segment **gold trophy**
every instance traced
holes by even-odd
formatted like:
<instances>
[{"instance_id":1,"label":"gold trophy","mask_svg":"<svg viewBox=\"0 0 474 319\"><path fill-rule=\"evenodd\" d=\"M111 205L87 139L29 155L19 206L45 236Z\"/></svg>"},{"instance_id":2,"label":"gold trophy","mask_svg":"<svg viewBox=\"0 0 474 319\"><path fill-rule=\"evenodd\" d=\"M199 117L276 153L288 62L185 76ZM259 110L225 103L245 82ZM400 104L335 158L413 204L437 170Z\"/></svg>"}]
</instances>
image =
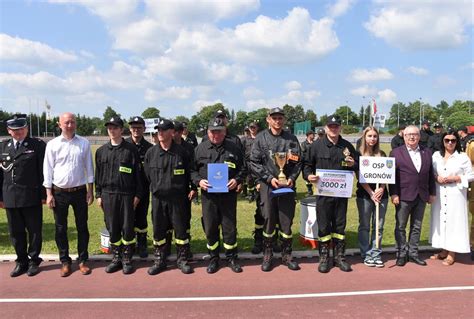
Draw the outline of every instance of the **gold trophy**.
<instances>
[{"instance_id":1,"label":"gold trophy","mask_svg":"<svg viewBox=\"0 0 474 319\"><path fill-rule=\"evenodd\" d=\"M275 164L279 167L280 171L278 175L278 180L280 185L283 186L288 186L288 181L286 176L283 171L284 168L287 162L288 156L288 154L284 152L277 152L275 153L274 154L274 158Z\"/></svg>"},{"instance_id":2,"label":"gold trophy","mask_svg":"<svg viewBox=\"0 0 474 319\"><path fill-rule=\"evenodd\" d=\"M351 154L350 150L346 147L347 148L344 148L343 152L342 152L345 157L343 161L341 162L341 166L346 167L348 166L347 162L347 158L351 156Z\"/></svg>"}]
</instances>

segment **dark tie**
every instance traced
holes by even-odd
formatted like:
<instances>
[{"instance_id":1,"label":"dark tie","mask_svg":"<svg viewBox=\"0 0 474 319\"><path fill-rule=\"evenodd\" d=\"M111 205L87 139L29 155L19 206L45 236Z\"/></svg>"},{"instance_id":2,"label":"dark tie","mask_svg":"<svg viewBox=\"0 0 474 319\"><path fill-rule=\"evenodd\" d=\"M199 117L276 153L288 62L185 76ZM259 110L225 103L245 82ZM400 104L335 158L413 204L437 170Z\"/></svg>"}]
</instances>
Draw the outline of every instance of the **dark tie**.
<instances>
[{"instance_id":1,"label":"dark tie","mask_svg":"<svg viewBox=\"0 0 474 319\"><path fill-rule=\"evenodd\" d=\"M21 144L20 141L17 141L16 144L15 149L18 150Z\"/></svg>"}]
</instances>

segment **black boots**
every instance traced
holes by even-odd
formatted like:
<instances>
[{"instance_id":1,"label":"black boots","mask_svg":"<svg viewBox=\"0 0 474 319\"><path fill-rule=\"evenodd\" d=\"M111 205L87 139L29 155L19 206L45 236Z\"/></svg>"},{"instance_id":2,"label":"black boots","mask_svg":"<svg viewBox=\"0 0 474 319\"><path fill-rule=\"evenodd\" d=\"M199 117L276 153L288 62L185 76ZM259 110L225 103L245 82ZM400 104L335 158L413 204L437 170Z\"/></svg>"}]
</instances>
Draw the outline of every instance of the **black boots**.
<instances>
[{"instance_id":1,"label":"black boots","mask_svg":"<svg viewBox=\"0 0 474 319\"><path fill-rule=\"evenodd\" d=\"M271 236L270 238L265 237L263 241L264 251L263 260L261 268L263 272L268 272L272 270L273 249L272 244L272 240Z\"/></svg>"},{"instance_id":2,"label":"black boots","mask_svg":"<svg viewBox=\"0 0 474 319\"><path fill-rule=\"evenodd\" d=\"M108 273L113 273L121 269L122 269L122 246L115 245L111 244L110 247L113 257L111 263L105 268L105 272Z\"/></svg>"},{"instance_id":3,"label":"black boots","mask_svg":"<svg viewBox=\"0 0 474 319\"><path fill-rule=\"evenodd\" d=\"M134 244L130 244L128 245L124 245L123 248L122 264L122 268L123 274L130 274L134 272L134 268L132 264L133 249L135 245Z\"/></svg>"},{"instance_id":4,"label":"black boots","mask_svg":"<svg viewBox=\"0 0 474 319\"><path fill-rule=\"evenodd\" d=\"M327 242L319 242L319 262L318 271L322 273L327 273L330 271L329 254L329 249L330 241L325 241Z\"/></svg>"},{"instance_id":5,"label":"black boots","mask_svg":"<svg viewBox=\"0 0 474 319\"><path fill-rule=\"evenodd\" d=\"M228 250L227 249L225 253L228 265L231 269L232 271L236 273L240 273L242 272L242 268L238 262L237 249L238 248L233 248L235 249Z\"/></svg>"},{"instance_id":6,"label":"black boots","mask_svg":"<svg viewBox=\"0 0 474 319\"><path fill-rule=\"evenodd\" d=\"M147 244L147 234L146 232L142 233L141 232L137 232L136 234L137 240L137 252L140 258L146 258L148 257Z\"/></svg>"},{"instance_id":7,"label":"black boots","mask_svg":"<svg viewBox=\"0 0 474 319\"><path fill-rule=\"evenodd\" d=\"M187 256L188 256L190 249L190 247L189 242L188 244L180 245L176 244L177 256L177 265L178 269L180 269L183 274L189 274L193 273L193 269L192 269L191 265L188 264L188 260Z\"/></svg>"},{"instance_id":8,"label":"black boots","mask_svg":"<svg viewBox=\"0 0 474 319\"><path fill-rule=\"evenodd\" d=\"M263 229L261 228L259 229L255 229L254 232L254 245L251 251L252 254L258 254L262 252L263 250Z\"/></svg>"},{"instance_id":9,"label":"black boots","mask_svg":"<svg viewBox=\"0 0 474 319\"><path fill-rule=\"evenodd\" d=\"M292 239L290 238L286 238L282 240L282 264L287 266L289 270L300 270L300 268L297 262L292 260Z\"/></svg>"},{"instance_id":10,"label":"black boots","mask_svg":"<svg viewBox=\"0 0 474 319\"><path fill-rule=\"evenodd\" d=\"M348 272L352 271L350 264L345 261L345 241L343 240L333 240L333 245L334 245L333 249L334 261L334 266L339 267L341 271Z\"/></svg>"},{"instance_id":11,"label":"black boots","mask_svg":"<svg viewBox=\"0 0 474 319\"><path fill-rule=\"evenodd\" d=\"M148 274L151 275L155 275L165 270L167 266L166 264L165 249L165 245L157 246L156 244L154 247L154 257L155 257L153 265L148 269Z\"/></svg>"}]
</instances>

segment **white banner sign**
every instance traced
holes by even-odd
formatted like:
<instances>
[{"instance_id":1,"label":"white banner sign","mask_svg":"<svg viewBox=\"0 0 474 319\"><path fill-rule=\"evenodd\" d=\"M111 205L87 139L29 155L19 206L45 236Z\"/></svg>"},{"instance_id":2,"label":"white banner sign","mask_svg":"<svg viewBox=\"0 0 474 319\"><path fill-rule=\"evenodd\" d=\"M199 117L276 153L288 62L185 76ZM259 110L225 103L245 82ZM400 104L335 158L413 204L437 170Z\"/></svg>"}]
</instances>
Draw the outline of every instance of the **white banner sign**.
<instances>
[{"instance_id":1,"label":"white banner sign","mask_svg":"<svg viewBox=\"0 0 474 319\"><path fill-rule=\"evenodd\" d=\"M359 183L369 183L374 184L378 183L383 184L395 184L395 158L391 157L375 157L361 156L359 159Z\"/></svg>"},{"instance_id":2,"label":"white banner sign","mask_svg":"<svg viewBox=\"0 0 474 319\"><path fill-rule=\"evenodd\" d=\"M336 170L332 170L318 169L315 174L319 176L318 183L317 181L316 185L314 194L320 196L339 197L350 198L352 195L353 183L354 175L352 171Z\"/></svg>"},{"instance_id":3,"label":"white banner sign","mask_svg":"<svg viewBox=\"0 0 474 319\"><path fill-rule=\"evenodd\" d=\"M151 133L155 131L154 128L159 123L160 119L158 118L150 118L148 119L144 119L145 123L145 133Z\"/></svg>"},{"instance_id":4,"label":"white banner sign","mask_svg":"<svg viewBox=\"0 0 474 319\"><path fill-rule=\"evenodd\" d=\"M375 113L373 117L373 126L377 128L384 128L386 119L386 114L379 114Z\"/></svg>"}]
</instances>

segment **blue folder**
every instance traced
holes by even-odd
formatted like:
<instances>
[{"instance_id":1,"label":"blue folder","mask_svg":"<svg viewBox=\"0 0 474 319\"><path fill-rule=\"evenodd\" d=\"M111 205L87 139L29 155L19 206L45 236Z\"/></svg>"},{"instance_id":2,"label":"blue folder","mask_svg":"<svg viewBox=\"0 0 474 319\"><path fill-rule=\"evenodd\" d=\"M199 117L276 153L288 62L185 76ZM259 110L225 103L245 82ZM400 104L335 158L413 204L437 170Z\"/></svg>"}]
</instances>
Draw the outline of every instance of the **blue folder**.
<instances>
[{"instance_id":1,"label":"blue folder","mask_svg":"<svg viewBox=\"0 0 474 319\"><path fill-rule=\"evenodd\" d=\"M227 182L228 184L228 165L225 163L208 163L208 181L211 186L207 189L209 193L227 193L228 191Z\"/></svg>"}]
</instances>

